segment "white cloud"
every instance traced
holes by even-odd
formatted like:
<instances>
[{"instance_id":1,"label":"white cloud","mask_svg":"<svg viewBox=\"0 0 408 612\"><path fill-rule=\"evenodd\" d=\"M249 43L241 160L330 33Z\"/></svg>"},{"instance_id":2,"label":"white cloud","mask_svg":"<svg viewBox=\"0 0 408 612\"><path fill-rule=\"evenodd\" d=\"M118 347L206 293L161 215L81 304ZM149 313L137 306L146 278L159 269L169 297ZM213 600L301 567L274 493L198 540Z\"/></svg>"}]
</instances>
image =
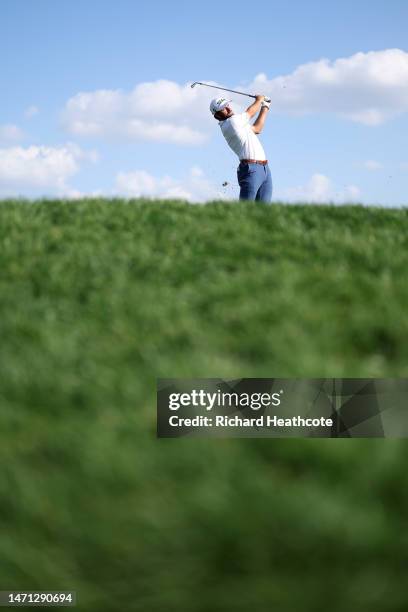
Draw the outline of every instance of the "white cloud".
<instances>
[{"instance_id":1,"label":"white cloud","mask_svg":"<svg viewBox=\"0 0 408 612\"><path fill-rule=\"evenodd\" d=\"M208 93L199 88L191 89L190 84L181 85L167 80L160 80L155 82L138 84L130 93L119 90L103 90L79 93L68 100L62 113L62 122L66 129L73 134L81 136L101 137L160 142L167 142L180 145L200 145L206 140L206 128L215 124L208 110L209 97Z\"/></svg>"},{"instance_id":2,"label":"white cloud","mask_svg":"<svg viewBox=\"0 0 408 612\"><path fill-rule=\"evenodd\" d=\"M358 53L347 58L341 58L331 62L327 58L299 66L293 73L268 80L265 74L259 74L248 88L270 95L272 99L272 109L277 112L298 114L317 113L332 113L363 124L374 126L408 111L408 53L398 49Z\"/></svg>"},{"instance_id":3,"label":"white cloud","mask_svg":"<svg viewBox=\"0 0 408 612\"><path fill-rule=\"evenodd\" d=\"M24 138L24 134L22 130L18 126L14 124L4 124L0 126L0 143L15 143L20 141Z\"/></svg>"},{"instance_id":4,"label":"white cloud","mask_svg":"<svg viewBox=\"0 0 408 612\"><path fill-rule=\"evenodd\" d=\"M383 169L383 165L379 162L375 160L368 160L363 163L364 168L370 171L377 171Z\"/></svg>"},{"instance_id":5,"label":"white cloud","mask_svg":"<svg viewBox=\"0 0 408 612\"><path fill-rule=\"evenodd\" d=\"M68 188L64 190L63 195L64 198L75 200L78 199L82 199L87 198L85 199L96 198L105 198L110 196L100 190L94 190L85 192L72 188Z\"/></svg>"},{"instance_id":6,"label":"white cloud","mask_svg":"<svg viewBox=\"0 0 408 612\"><path fill-rule=\"evenodd\" d=\"M361 194L360 189L354 185L348 185L341 189L337 189L329 177L323 174L315 173L305 185L285 189L283 192L283 199L293 202L298 202L327 203L332 202L337 203L352 202L357 200Z\"/></svg>"},{"instance_id":7,"label":"white cloud","mask_svg":"<svg viewBox=\"0 0 408 612\"><path fill-rule=\"evenodd\" d=\"M61 195L71 190L66 181L79 171L79 160L86 160L94 162L98 159L96 151L86 152L75 144L69 143L60 147L30 146L25 148L20 146L0 149L0 195L33 195L46 192L55 192Z\"/></svg>"},{"instance_id":8,"label":"white cloud","mask_svg":"<svg viewBox=\"0 0 408 612\"><path fill-rule=\"evenodd\" d=\"M24 115L27 119L31 118L39 113L39 110L37 106L33 105L31 105L25 110Z\"/></svg>"},{"instance_id":9,"label":"white cloud","mask_svg":"<svg viewBox=\"0 0 408 612\"><path fill-rule=\"evenodd\" d=\"M361 52L349 57L333 60L323 59L298 66L291 74L270 79L264 74L259 74L247 88L248 91L265 93L272 98L272 111L285 114L300 115L311 113L325 113L337 115L359 123L374 126L408 111L408 53L398 49L388 49L381 51ZM67 101L61 115L62 122L68 132L77 136L164 142L180 145L199 145L204 143L210 131L215 130L216 123L209 113L208 105L211 98L216 92L200 86L191 89L190 83L182 84L167 80L138 83L131 91L105 89L77 93Z\"/></svg>"},{"instance_id":10,"label":"white cloud","mask_svg":"<svg viewBox=\"0 0 408 612\"><path fill-rule=\"evenodd\" d=\"M337 197L341 198L339 199L341 200L354 202L359 199L361 195L361 191L359 187L355 185L352 184L345 187L344 191L339 194L335 195L335 202Z\"/></svg>"},{"instance_id":11,"label":"white cloud","mask_svg":"<svg viewBox=\"0 0 408 612\"><path fill-rule=\"evenodd\" d=\"M119 172L116 177L116 185L115 194L127 197L155 197L165 199L183 199L192 202L202 202L214 199L228 199L226 192L221 189L214 183L207 178L201 168L197 167L192 167L187 175L181 180L176 180L169 176L155 177L149 173L143 170L137 170L130 172ZM236 197L232 195L231 198Z\"/></svg>"}]
</instances>

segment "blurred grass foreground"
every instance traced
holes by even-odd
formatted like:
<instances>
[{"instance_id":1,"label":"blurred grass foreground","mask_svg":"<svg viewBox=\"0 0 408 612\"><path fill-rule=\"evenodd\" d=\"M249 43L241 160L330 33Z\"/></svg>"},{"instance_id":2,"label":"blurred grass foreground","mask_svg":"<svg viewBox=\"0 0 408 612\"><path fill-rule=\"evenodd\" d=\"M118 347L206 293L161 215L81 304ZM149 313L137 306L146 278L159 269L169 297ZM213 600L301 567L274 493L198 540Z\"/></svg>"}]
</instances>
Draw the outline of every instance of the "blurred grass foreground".
<instances>
[{"instance_id":1,"label":"blurred grass foreground","mask_svg":"<svg viewBox=\"0 0 408 612\"><path fill-rule=\"evenodd\" d=\"M2 201L0 210L0 590L77 590L79 611L98 612L127 610L141 612L276 612L308 611L402 612L408 609L406 578L408 559L408 445L398 440L156 440L155 389L156 377L395 377L408 375L408 211L351 206L265 206L246 203L215 203L195 207L181 202L97 200L80 201Z\"/></svg>"}]
</instances>

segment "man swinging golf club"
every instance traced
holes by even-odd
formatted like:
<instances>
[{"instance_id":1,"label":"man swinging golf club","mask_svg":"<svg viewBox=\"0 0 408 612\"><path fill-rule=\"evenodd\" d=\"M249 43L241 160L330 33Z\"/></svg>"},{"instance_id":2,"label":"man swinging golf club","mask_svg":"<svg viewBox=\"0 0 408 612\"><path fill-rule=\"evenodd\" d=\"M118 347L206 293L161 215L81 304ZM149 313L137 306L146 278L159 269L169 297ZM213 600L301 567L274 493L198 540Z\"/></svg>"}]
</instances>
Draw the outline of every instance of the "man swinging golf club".
<instances>
[{"instance_id":1,"label":"man swinging golf club","mask_svg":"<svg viewBox=\"0 0 408 612\"><path fill-rule=\"evenodd\" d=\"M230 105L231 100L221 97L215 98L211 101L210 110L214 118L218 120L222 133L231 149L236 153L240 161L237 172L240 189L240 200L255 200L270 203L272 196L272 180L270 171L263 147L257 136L262 131L270 105L269 101L265 100L265 96L257 95L254 103L249 106L244 113L235 114ZM252 125L250 121L257 113L258 117Z\"/></svg>"}]
</instances>

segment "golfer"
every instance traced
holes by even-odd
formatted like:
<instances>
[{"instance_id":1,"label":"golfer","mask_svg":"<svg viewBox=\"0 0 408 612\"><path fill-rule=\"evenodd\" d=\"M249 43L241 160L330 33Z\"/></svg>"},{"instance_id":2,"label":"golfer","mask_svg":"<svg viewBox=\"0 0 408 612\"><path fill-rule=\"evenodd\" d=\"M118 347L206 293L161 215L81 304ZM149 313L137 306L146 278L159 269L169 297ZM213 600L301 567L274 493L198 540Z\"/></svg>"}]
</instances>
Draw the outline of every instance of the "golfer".
<instances>
[{"instance_id":1,"label":"golfer","mask_svg":"<svg viewBox=\"0 0 408 612\"><path fill-rule=\"evenodd\" d=\"M254 103L248 107L244 113L235 114L229 105L231 101L221 97L211 100L210 111L218 121L222 132L229 146L237 155L240 161L237 172L240 189L240 200L255 200L270 203L272 196L272 180L270 171L263 147L257 136L262 131L270 105L262 95L257 95ZM252 125L250 121L257 113L258 117Z\"/></svg>"}]
</instances>

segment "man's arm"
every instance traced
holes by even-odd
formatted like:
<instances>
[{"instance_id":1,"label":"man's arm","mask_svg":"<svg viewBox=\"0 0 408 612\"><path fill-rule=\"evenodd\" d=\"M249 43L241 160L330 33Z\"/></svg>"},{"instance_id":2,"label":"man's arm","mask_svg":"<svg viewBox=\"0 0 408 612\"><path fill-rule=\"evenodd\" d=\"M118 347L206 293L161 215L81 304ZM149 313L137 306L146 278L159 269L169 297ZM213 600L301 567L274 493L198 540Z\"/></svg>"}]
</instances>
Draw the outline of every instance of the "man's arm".
<instances>
[{"instance_id":1,"label":"man's arm","mask_svg":"<svg viewBox=\"0 0 408 612\"><path fill-rule=\"evenodd\" d=\"M254 133L259 135L262 131L266 118L267 112L268 114L269 106L264 105L261 109L257 118L253 125L251 126Z\"/></svg>"},{"instance_id":2,"label":"man's arm","mask_svg":"<svg viewBox=\"0 0 408 612\"><path fill-rule=\"evenodd\" d=\"M265 97L266 96L258 95L257 94L255 102L246 109L247 114L248 114L250 119L258 113L261 107L261 105Z\"/></svg>"}]
</instances>

